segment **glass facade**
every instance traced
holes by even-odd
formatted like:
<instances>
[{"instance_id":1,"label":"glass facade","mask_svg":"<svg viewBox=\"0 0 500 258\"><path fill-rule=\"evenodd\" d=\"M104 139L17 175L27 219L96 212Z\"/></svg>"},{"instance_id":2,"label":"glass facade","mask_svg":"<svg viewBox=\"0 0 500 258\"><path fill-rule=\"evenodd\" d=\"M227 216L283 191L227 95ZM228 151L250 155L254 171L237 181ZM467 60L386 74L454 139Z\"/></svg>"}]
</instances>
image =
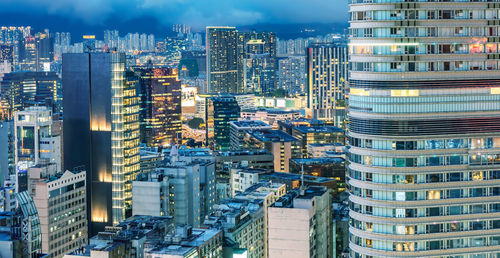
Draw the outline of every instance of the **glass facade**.
<instances>
[{"instance_id":1,"label":"glass facade","mask_svg":"<svg viewBox=\"0 0 500 258\"><path fill-rule=\"evenodd\" d=\"M65 169L71 170L75 168L84 166L88 174L87 179L87 202L89 222L89 237L105 229L104 227L125 219L130 212L131 194L131 181L139 171L139 100L135 91L135 84L125 81L125 55L121 53L86 53L82 54L63 54L64 112L63 126L64 130L63 141L64 161Z\"/></svg>"},{"instance_id":2,"label":"glass facade","mask_svg":"<svg viewBox=\"0 0 500 258\"><path fill-rule=\"evenodd\" d=\"M350 149L347 179L350 196L350 257L496 257L500 253L498 224L500 196L500 156L496 154L500 148L500 108L497 104L500 91L498 64L498 43L500 39L498 32L499 3L493 1L367 0L351 0L350 5L350 33L349 50L351 63L349 106L349 141Z\"/></svg>"}]
</instances>

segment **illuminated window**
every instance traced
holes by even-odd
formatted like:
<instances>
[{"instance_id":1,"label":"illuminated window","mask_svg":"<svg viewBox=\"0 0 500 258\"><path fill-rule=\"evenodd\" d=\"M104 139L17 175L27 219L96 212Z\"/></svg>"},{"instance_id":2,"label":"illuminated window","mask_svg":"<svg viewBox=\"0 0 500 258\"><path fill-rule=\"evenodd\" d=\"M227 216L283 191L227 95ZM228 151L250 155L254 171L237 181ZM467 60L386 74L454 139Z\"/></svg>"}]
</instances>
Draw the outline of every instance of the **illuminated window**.
<instances>
[{"instance_id":1,"label":"illuminated window","mask_svg":"<svg viewBox=\"0 0 500 258\"><path fill-rule=\"evenodd\" d=\"M470 44L469 47L469 53L483 53L484 51L484 45L482 44Z\"/></svg>"},{"instance_id":2,"label":"illuminated window","mask_svg":"<svg viewBox=\"0 0 500 258\"><path fill-rule=\"evenodd\" d=\"M350 89L350 93L351 95L366 96L370 96L370 92L368 90L362 89L358 89L352 88Z\"/></svg>"},{"instance_id":3,"label":"illuminated window","mask_svg":"<svg viewBox=\"0 0 500 258\"><path fill-rule=\"evenodd\" d=\"M473 181L478 181L483 180L483 172L481 171L476 171L472 172L472 173L471 177Z\"/></svg>"},{"instance_id":4,"label":"illuminated window","mask_svg":"<svg viewBox=\"0 0 500 258\"><path fill-rule=\"evenodd\" d=\"M406 97L410 96L411 97L415 96L419 96L419 90L391 90L391 96L396 97Z\"/></svg>"},{"instance_id":5,"label":"illuminated window","mask_svg":"<svg viewBox=\"0 0 500 258\"><path fill-rule=\"evenodd\" d=\"M496 87L494 88L490 88L490 94L500 94L500 87Z\"/></svg>"},{"instance_id":6,"label":"illuminated window","mask_svg":"<svg viewBox=\"0 0 500 258\"><path fill-rule=\"evenodd\" d=\"M438 190L432 190L428 192L428 200L433 200L440 199L440 191Z\"/></svg>"},{"instance_id":7,"label":"illuminated window","mask_svg":"<svg viewBox=\"0 0 500 258\"><path fill-rule=\"evenodd\" d=\"M373 230L373 223L367 222L366 223L366 231L372 232Z\"/></svg>"}]
</instances>

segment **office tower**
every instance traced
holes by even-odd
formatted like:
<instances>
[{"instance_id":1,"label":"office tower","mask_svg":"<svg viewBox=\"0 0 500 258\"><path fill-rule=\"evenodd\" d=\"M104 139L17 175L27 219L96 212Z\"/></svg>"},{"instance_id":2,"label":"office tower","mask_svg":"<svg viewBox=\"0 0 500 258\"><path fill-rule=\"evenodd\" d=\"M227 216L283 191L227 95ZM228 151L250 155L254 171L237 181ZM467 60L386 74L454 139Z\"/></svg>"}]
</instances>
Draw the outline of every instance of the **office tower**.
<instances>
[{"instance_id":1,"label":"office tower","mask_svg":"<svg viewBox=\"0 0 500 258\"><path fill-rule=\"evenodd\" d=\"M169 146L182 141L182 115L181 98L182 94L181 83L178 78L178 74L176 69L168 68L148 68L144 69L138 69L135 71L139 78L138 93L140 97L140 115L141 137L141 142L149 146Z\"/></svg>"},{"instance_id":2,"label":"office tower","mask_svg":"<svg viewBox=\"0 0 500 258\"><path fill-rule=\"evenodd\" d=\"M64 163L65 169L71 170L76 167L84 166L87 173L87 199L88 215L90 219L89 234L91 236L104 229L106 225L114 225L128 216L131 212L131 183L139 171L139 143L138 100L135 90L130 83L125 82L125 55L121 53L102 53L63 54L62 78L64 87L64 117L63 124L64 132L63 137Z\"/></svg>"},{"instance_id":3,"label":"office tower","mask_svg":"<svg viewBox=\"0 0 500 258\"><path fill-rule=\"evenodd\" d=\"M332 44L312 44L307 49L307 58L308 102L309 116L315 119L334 121L336 126L340 126L340 121L343 121L345 115L341 112L341 118L337 118L336 109L346 110L344 105L348 76L348 65L347 48L345 47Z\"/></svg>"},{"instance_id":4,"label":"office tower","mask_svg":"<svg viewBox=\"0 0 500 258\"><path fill-rule=\"evenodd\" d=\"M35 34L36 48L37 53L36 54L36 71L46 71L46 72L50 71L50 64L53 60L54 54L54 42L50 35L50 34L47 28L44 32L40 32Z\"/></svg>"},{"instance_id":5,"label":"office tower","mask_svg":"<svg viewBox=\"0 0 500 258\"><path fill-rule=\"evenodd\" d=\"M32 166L52 163L56 165L57 171L61 171L61 149L60 136L52 136L52 112L44 107L30 107L22 111L16 112L14 116L15 154L15 164L18 166L24 166L28 167ZM19 189L22 191L26 189Z\"/></svg>"},{"instance_id":6,"label":"office tower","mask_svg":"<svg viewBox=\"0 0 500 258\"><path fill-rule=\"evenodd\" d=\"M213 93L243 93L243 85L240 77L241 75L241 51L239 48L239 39L237 30L233 27L206 27L206 42L207 64L207 84L208 92Z\"/></svg>"},{"instance_id":7,"label":"office tower","mask_svg":"<svg viewBox=\"0 0 500 258\"><path fill-rule=\"evenodd\" d=\"M278 75L279 73L279 84L278 88L283 89L290 95L298 95L306 93L306 82L307 84L306 75L306 60L305 56L291 56L286 58L279 60Z\"/></svg>"},{"instance_id":8,"label":"office tower","mask_svg":"<svg viewBox=\"0 0 500 258\"><path fill-rule=\"evenodd\" d=\"M278 200L268 208L269 257L333 257L332 219L330 193L323 187L312 186L304 190L294 190Z\"/></svg>"},{"instance_id":9,"label":"office tower","mask_svg":"<svg viewBox=\"0 0 500 258\"><path fill-rule=\"evenodd\" d=\"M276 34L272 32L251 32L247 33L240 33L241 45L243 46L239 47L243 50L243 59L241 60L243 68L243 74L244 92L268 94L273 93L276 88L277 83L276 76L277 67L276 52Z\"/></svg>"},{"instance_id":10,"label":"office tower","mask_svg":"<svg viewBox=\"0 0 500 258\"><path fill-rule=\"evenodd\" d=\"M298 157L300 154L299 144L298 139L282 131L278 130L261 129L260 130L247 131L243 143L243 149L264 149L273 154L274 158L274 172L289 172L289 159Z\"/></svg>"},{"instance_id":11,"label":"office tower","mask_svg":"<svg viewBox=\"0 0 500 258\"><path fill-rule=\"evenodd\" d=\"M29 169L30 192L39 215L42 242L41 246L42 252L49 254L53 257L62 257L67 253L87 245L87 229L86 194L85 189L86 175L86 171L71 171L67 170L63 173L54 166L39 166L30 168Z\"/></svg>"},{"instance_id":12,"label":"office tower","mask_svg":"<svg viewBox=\"0 0 500 258\"><path fill-rule=\"evenodd\" d=\"M499 146L500 140L498 99L500 91L498 76L498 28L489 24L498 18L498 3L479 2L475 3L439 2L398 3L389 1L365 4L361 1L351 1L350 62L351 63L349 109L350 162L349 166L350 214L350 257L378 257L415 255L421 257L439 256L456 257L496 257L500 251L498 227L500 192L498 177L499 157L495 151Z\"/></svg>"},{"instance_id":13,"label":"office tower","mask_svg":"<svg viewBox=\"0 0 500 258\"><path fill-rule=\"evenodd\" d=\"M38 71L37 54L37 49L36 38L31 35L29 35L29 36L23 39L20 45L19 56L19 70L22 71Z\"/></svg>"},{"instance_id":14,"label":"office tower","mask_svg":"<svg viewBox=\"0 0 500 258\"><path fill-rule=\"evenodd\" d=\"M61 80L55 72L13 72L5 74L3 79L0 83L0 91L3 99L5 99L9 107L9 111L11 115L15 112L23 110L28 107L33 106L47 106L55 113L62 112L62 93Z\"/></svg>"},{"instance_id":15,"label":"office tower","mask_svg":"<svg viewBox=\"0 0 500 258\"><path fill-rule=\"evenodd\" d=\"M227 150L230 146L230 121L237 121L240 116L240 108L234 96L226 95L221 96L216 96L206 99L205 111L206 135L206 146L213 146L213 149L220 150Z\"/></svg>"}]
</instances>

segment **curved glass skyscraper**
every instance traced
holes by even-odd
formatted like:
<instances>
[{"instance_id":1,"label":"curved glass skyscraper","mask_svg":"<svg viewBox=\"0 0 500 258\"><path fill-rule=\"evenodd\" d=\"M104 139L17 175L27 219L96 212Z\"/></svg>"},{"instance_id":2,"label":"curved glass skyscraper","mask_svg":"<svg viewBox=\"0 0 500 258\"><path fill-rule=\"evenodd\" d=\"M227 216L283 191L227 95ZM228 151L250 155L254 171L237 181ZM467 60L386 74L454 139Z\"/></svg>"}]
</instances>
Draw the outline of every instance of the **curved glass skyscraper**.
<instances>
[{"instance_id":1,"label":"curved glass skyscraper","mask_svg":"<svg viewBox=\"0 0 500 258\"><path fill-rule=\"evenodd\" d=\"M350 64L349 128L350 160L348 179L350 198L350 257L497 257L500 253L500 72L499 67L500 19L500 3L496 0L350 0Z\"/></svg>"}]
</instances>

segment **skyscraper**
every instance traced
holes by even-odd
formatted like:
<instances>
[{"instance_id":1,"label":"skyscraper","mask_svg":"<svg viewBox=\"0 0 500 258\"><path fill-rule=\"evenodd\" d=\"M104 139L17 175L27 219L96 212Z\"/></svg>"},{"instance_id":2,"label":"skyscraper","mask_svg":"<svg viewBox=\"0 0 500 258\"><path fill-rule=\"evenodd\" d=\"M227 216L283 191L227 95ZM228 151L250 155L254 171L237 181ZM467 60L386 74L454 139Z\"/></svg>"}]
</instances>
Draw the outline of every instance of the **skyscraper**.
<instances>
[{"instance_id":1,"label":"skyscraper","mask_svg":"<svg viewBox=\"0 0 500 258\"><path fill-rule=\"evenodd\" d=\"M80 54L63 54L63 61L64 109L64 141L64 166L69 170L83 165L87 173L87 199L88 215L90 219L90 236L104 229L105 225L116 224L131 213L131 182L139 171L139 147L138 99L135 92L135 88L125 81L125 55L121 53L84 53Z\"/></svg>"},{"instance_id":2,"label":"skyscraper","mask_svg":"<svg viewBox=\"0 0 500 258\"><path fill-rule=\"evenodd\" d=\"M315 119L332 121L337 120L343 120L344 115L342 111L342 119L335 119L338 115L336 111L338 109L344 110L345 91L347 86L348 74L348 69L347 48L333 44L312 44L307 49L308 105L310 116ZM335 126L341 126L337 122Z\"/></svg>"},{"instance_id":3,"label":"skyscraper","mask_svg":"<svg viewBox=\"0 0 500 258\"><path fill-rule=\"evenodd\" d=\"M500 252L499 214L500 210L500 155L496 153L500 145L500 88L498 56L498 21L499 4L485 1L470 2L450 1L373 1L353 0L350 5L350 58L351 64L349 106L349 126L350 162L348 172L348 180L350 195L350 257L497 257Z\"/></svg>"},{"instance_id":4,"label":"skyscraper","mask_svg":"<svg viewBox=\"0 0 500 258\"><path fill-rule=\"evenodd\" d=\"M273 93L276 88L277 83L276 76L276 67L277 63L276 58L276 34L273 32L250 32L246 33L240 33L240 48L244 51L242 57L242 67L244 88L244 92L256 93Z\"/></svg>"},{"instance_id":5,"label":"skyscraper","mask_svg":"<svg viewBox=\"0 0 500 258\"><path fill-rule=\"evenodd\" d=\"M226 95L222 96L216 96L206 99L205 107L206 139L206 145L213 145L216 150L227 150L230 146L230 134L231 130L230 121L237 121L240 116L240 108L234 96Z\"/></svg>"},{"instance_id":6,"label":"skyscraper","mask_svg":"<svg viewBox=\"0 0 500 258\"><path fill-rule=\"evenodd\" d=\"M61 81L58 75L54 72L13 72L5 74L3 79L0 83L0 92L3 98L8 104L9 113L11 116L14 112L23 110L28 107L33 106L48 106L54 113L58 113L62 111L62 94Z\"/></svg>"},{"instance_id":7,"label":"skyscraper","mask_svg":"<svg viewBox=\"0 0 500 258\"><path fill-rule=\"evenodd\" d=\"M177 69L167 68L147 68L145 69L136 69L135 71L139 76L139 87L138 91L140 98L140 114L141 136L141 142L149 146L169 146L181 141L182 137L182 125L181 94L182 96L181 82L178 78Z\"/></svg>"},{"instance_id":8,"label":"skyscraper","mask_svg":"<svg viewBox=\"0 0 500 258\"><path fill-rule=\"evenodd\" d=\"M233 27L206 27L207 73L207 81L208 91L211 93L243 93L243 87L241 79L240 81L241 71L240 58L241 50L237 48L239 44L238 31Z\"/></svg>"}]
</instances>

